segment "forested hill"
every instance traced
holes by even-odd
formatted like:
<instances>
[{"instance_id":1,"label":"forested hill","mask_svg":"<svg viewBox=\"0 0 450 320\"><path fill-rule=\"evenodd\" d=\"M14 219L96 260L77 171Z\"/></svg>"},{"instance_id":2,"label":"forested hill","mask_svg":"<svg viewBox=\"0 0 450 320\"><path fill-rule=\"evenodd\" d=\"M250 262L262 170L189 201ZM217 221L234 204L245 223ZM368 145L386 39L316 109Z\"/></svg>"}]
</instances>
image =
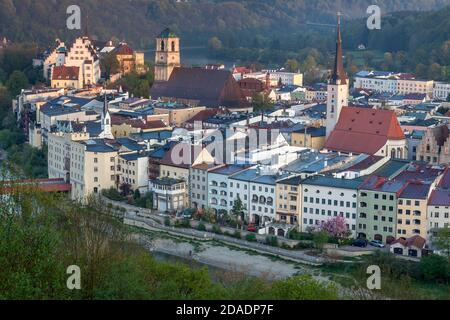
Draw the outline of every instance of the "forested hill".
<instances>
[{"instance_id":1,"label":"forested hill","mask_svg":"<svg viewBox=\"0 0 450 320\"><path fill-rule=\"evenodd\" d=\"M340 7L349 19L364 16L368 6L373 4L373 0L248 0L244 1L216 0L154 0L7 0L0 0L0 35L5 35L15 41L34 41L44 45L51 43L56 37L71 38L78 34L65 28L66 10L69 5L79 4L85 18L88 11L90 34L104 40L115 36L118 40L126 39L137 47L146 48L153 45L153 38L162 28L169 26L182 35L185 42L204 44L213 35L222 35L241 31L260 30L283 31L301 28L305 22L334 22L336 12ZM450 0L379 0L375 2L386 12L409 10L431 10L450 4Z\"/></svg>"}]
</instances>

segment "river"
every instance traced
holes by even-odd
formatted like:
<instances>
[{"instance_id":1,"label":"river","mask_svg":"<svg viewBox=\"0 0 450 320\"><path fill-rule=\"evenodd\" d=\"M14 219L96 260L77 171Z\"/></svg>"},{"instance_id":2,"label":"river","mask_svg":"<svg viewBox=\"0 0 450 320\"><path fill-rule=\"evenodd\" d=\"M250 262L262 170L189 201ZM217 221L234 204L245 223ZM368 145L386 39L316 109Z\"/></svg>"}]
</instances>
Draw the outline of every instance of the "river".
<instances>
[{"instance_id":1,"label":"river","mask_svg":"<svg viewBox=\"0 0 450 320\"><path fill-rule=\"evenodd\" d=\"M212 59L206 54L207 48L203 47L186 47L181 49L181 62L183 66L203 66L207 64L215 64L220 63L224 64L226 69L231 69L238 62L229 60L218 60ZM149 50L145 52L145 61L154 61L155 57L155 50Z\"/></svg>"}]
</instances>

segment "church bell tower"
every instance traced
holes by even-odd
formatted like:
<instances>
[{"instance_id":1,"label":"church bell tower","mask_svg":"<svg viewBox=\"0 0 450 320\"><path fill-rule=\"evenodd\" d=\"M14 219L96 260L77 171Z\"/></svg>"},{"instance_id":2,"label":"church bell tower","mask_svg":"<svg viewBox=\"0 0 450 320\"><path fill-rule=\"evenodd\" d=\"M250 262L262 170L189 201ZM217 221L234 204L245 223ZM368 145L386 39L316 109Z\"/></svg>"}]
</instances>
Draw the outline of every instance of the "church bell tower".
<instances>
[{"instance_id":1,"label":"church bell tower","mask_svg":"<svg viewBox=\"0 0 450 320\"><path fill-rule=\"evenodd\" d=\"M155 81L159 82L164 81L168 81L173 70L177 67L181 67L180 60L180 40L178 36L168 28L167 28L157 37L156 42L155 67Z\"/></svg>"},{"instance_id":2,"label":"church bell tower","mask_svg":"<svg viewBox=\"0 0 450 320\"><path fill-rule=\"evenodd\" d=\"M348 106L349 88L349 80L344 68L342 43L341 28L341 13L338 13L338 25L336 47L336 53L334 65L332 73L329 78L327 89L327 108L326 131L326 137L328 138L333 130L334 130L339 119L341 111L344 106Z\"/></svg>"}]
</instances>

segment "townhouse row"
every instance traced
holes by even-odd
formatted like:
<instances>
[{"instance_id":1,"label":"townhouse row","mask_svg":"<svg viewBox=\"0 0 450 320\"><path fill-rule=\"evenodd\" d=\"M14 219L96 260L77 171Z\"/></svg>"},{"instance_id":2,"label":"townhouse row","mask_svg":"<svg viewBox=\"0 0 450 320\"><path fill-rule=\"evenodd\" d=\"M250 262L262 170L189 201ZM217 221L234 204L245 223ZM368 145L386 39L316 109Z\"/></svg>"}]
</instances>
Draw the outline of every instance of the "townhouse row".
<instances>
[{"instance_id":1,"label":"townhouse row","mask_svg":"<svg viewBox=\"0 0 450 320\"><path fill-rule=\"evenodd\" d=\"M334 217L340 216L345 218L347 226L353 237L361 237L371 240L378 240L388 243L400 238L408 238L418 235L429 240L435 230L450 226L450 171L439 168L401 161L392 160L371 175L354 179L337 178L330 175L316 175L310 176L265 172L262 166L250 167L234 165L219 166L203 164L191 166L186 186L186 204L193 208L203 209L211 208L218 214L231 212L237 200L241 201L247 219L263 228L272 228L277 235L284 236L292 226L306 232L319 226L324 222Z\"/></svg>"}]
</instances>

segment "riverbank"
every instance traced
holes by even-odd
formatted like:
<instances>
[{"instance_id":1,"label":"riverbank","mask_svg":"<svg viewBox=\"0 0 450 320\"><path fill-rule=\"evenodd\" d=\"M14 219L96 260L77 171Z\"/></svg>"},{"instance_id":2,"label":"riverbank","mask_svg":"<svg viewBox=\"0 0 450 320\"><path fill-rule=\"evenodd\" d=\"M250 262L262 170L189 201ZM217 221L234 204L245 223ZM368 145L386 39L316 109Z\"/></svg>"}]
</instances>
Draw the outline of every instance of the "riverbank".
<instances>
[{"instance_id":1,"label":"riverbank","mask_svg":"<svg viewBox=\"0 0 450 320\"><path fill-rule=\"evenodd\" d=\"M224 270L262 278L272 281L274 280L285 279L298 274L312 274L313 269L294 263L285 261L280 259L272 258L248 251L244 251L237 248L231 248L214 242L202 243L181 242L170 239L157 238L150 241L150 246L148 249L152 252L159 252L177 257L186 261L194 261L201 264Z\"/></svg>"}]
</instances>

